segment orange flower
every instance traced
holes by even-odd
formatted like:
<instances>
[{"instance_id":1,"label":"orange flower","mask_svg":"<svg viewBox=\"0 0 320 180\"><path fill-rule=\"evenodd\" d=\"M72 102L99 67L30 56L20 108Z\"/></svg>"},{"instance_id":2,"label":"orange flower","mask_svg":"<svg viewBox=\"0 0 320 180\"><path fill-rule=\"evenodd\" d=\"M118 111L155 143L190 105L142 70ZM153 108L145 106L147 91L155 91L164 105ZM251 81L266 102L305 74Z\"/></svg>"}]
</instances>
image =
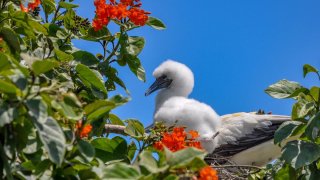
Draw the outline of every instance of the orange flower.
<instances>
[{"instance_id":1,"label":"orange flower","mask_svg":"<svg viewBox=\"0 0 320 180\"><path fill-rule=\"evenodd\" d=\"M81 120L76 123L76 128L78 132L80 138L88 137L88 135L91 131L92 130L92 126L89 124L88 124L84 126L82 126L82 122Z\"/></svg>"},{"instance_id":2,"label":"orange flower","mask_svg":"<svg viewBox=\"0 0 320 180\"><path fill-rule=\"evenodd\" d=\"M121 4L119 4L115 6L111 6L110 9L110 18L121 20L123 18L127 17L129 13L129 11L127 9L127 5Z\"/></svg>"},{"instance_id":3,"label":"orange flower","mask_svg":"<svg viewBox=\"0 0 320 180\"><path fill-rule=\"evenodd\" d=\"M29 9L33 10L41 4L41 1L39 0L34 0L34 2L32 3L28 3L28 9Z\"/></svg>"},{"instance_id":4,"label":"orange flower","mask_svg":"<svg viewBox=\"0 0 320 180\"><path fill-rule=\"evenodd\" d=\"M132 4L133 6L133 0L120 0L121 3L127 5L131 6Z\"/></svg>"},{"instance_id":5,"label":"orange flower","mask_svg":"<svg viewBox=\"0 0 320 180\"><path fill-rule=\"evenodd\" d=\"M187 138L187 134L184 129L183 127L175 127L171 133L165 132L162 135L162 140L154 143L154 147L159 150L163 150L163 146L165 146L170 150L174 152L185 148L188 147L194 147L200 149L202 149L201 144L199 141L195 141L195 139L194 138L190 139ZM192 138L198 132L194 131L192 136L192 134L191 133Z\"/></svg>"},{"instance_id":6,"label":"orange flower","mask_svg":"<svg viewBox=\"0 0 320 180\"><path fill-rule=\"evenodd\" d=\"M150 13L145 11L138 8L133 8L129 10L130 13L128 17L129 17L130 21L134 23L134 24L138 26L142 26L145 25L148 19L148 18L147 14L151 14Z\"/></svg>"},{"instance_id":7,"label":"orange flower","mask_svg":"<svg viewBox=\"0 0 320 180\"><path fill-rule=\"evenodd\" d=\"M140 0L120 0L120 3L116 2L116 0L111 0L107 2L110 2L106 4L106 0L94 0L94 4L96 8L95 12L96 16L94 20L93 21L92 25L95 31L96 31L100 30L103 26L108 25L110 19L116 19L121 20L125 18L129 18L134 24L138 26L142 26L146 24L148 18L147 14L151 14L141 9L140 10L141 4Z\"/></svg>"},{"instance_id":8,"label":"orange flower","mask_svg":"<svg viewBox=\"0 0 320 180\"><path fill-rule=\"evenodd\" d=\"M27 8L22 4L20 4L21 11L26 12L28 12L28 8Z\"/></svg>"},{"instance_id":9,"label":"orange flower","mask_svg":"<svg viewBox=\"0 0 320 180\"><path fill-rule=\"evenodd\" d=\"M199 171L199 178L197 179L202 180L218 180L217 171L210 167L211 166L207 166L203 168Z\"/></svg>"},{"instance_id":10,"label":"orange flower","mask_svg":"<svg viewBox=\"0 0 320 180\"><path fill-rule=\"evenodd\" d=\"M191 130L189 132L190 136L191 134L192 139L195 139L199 137L199 135L197 131Z\"/></svg>"}]
</instances>

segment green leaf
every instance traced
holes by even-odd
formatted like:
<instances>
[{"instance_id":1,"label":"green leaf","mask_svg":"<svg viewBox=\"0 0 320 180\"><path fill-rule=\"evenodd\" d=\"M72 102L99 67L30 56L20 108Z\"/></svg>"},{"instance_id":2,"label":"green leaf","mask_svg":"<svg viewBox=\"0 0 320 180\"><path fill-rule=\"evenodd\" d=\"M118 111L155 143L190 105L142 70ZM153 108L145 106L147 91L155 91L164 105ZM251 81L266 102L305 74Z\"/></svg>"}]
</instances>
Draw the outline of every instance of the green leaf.
<instances>
[{"instance_id":1,"label":"green leaf","mask_svg":"<svg viewBox=\"0 0 320 180\"><path fill-rule=\"evenodd\" d=\"M125 121L128 123L128 124L125 129L126 130L124 130L126 134L130 135L131 137L138 138L143 138L145 131L143 124L140 121L132 119L129 119Z\"/></svg>"},{"instance_id":2,"label":"green leaf","mask_svg":"<svg viewBox=\"0 0 320 180\"><path fill-rule=\"evenodd\" d=\"M59 6L61 6L61 7L66 9L70 9L75 8L80 6L78 5L69 3L61 1L59 2Z\"/></svg>"},{"instance_id":3,"label":"green leaf","mask_svg":"<svg viewBox=\"0 0 320 180\"><path fill-rule=\"evenodd\" d=\"M55 54L57 57L57 59L63 62L65 62L72 61L74 57L72 56L74 55L68 54L58 49L54 49Z\"/></svg>"},{"instance_id":4,"label":"green leaf","mask_svg":"<svg viewBox=\"0 0 320 180\"><path fill-rule=\"evenodd\" d=\"M291 164L292 167L296 169L300 168L304 166L309 165L315 161L320 157L320 146L314 143L305 141L297 140L296 141L292 141L287 143L282 150L282 154L281 159L285 160L286 163Z\"/></svg>"},{"instance_id":5,"label":"green leaf","mask_svg":"<svg viewBox=\"0 0 320 180\"><path fill-rule=\"evenodd\" d=\"M285 98L289 98L297 89L303 88L302 86L295 82L286 80L282 80L268 87L265 91L266 93L275 98L281 99Z\"/></svg>"},{"instance_id":6,"label":"green leaf","mask_svg":"<svg viewBox=\"0 0 320 180\"><path fill-rule=\"evenodd\" d=\"M281 126L275 131L274 138L274 144L278 144L282 142L284 140L291 136L293 133L302 123L298 121L288 121L281 124Z\"/></svg>"},{"instance_id":7,"label":"green leaf","mask_svg":"<svg viewBox=\"0 0 320 180\"><path fill-rule=\"evenodd\" d=\"M315 106L314 108L314 102L307 102L309 101L299 99L298 102L295 103L292 108L292 112L291 115L292 119L301 119L308 115L312 110L314 110Z\"/></svg>"},{"instance_id":8,"label":"green leaf","mask_svg":"<svg viewBox=\"0 0 320 180\"><path fill-rule=\"evenodd\" d=\"M64 159L64 157L66 149L66 140L63 132L56 120L51 117L48 117L44 123L39 121L38 120L34 118L34 122L39 134L41 141L44 145L45 148L48 153L49 157L51 161L58 165L61 165Z\"/></svg>"},{"instance_id":9,"label":"green leaf","mask_svg":"<svg viewBox=\"0 0 320 180\"><path fill-rule=\"evenodd\" d=\"M47 120L48 115L47 110L47 105L41 100L43 99L31 99L26 101L26 104L28 108L28 111L31 117L33 117L38 121L41 123L45 123Z\"/></svg>"},{"instance_id":10,"label":"green leaf","mask_svg":"<svg viewBox=\"0 0 320 180\"><path fill-rule=\"evenodd\" d=\"M308 122L305 132L304 132L306 136L313 140L317 138L319 133L320 127L320 112L317 113L317 114L311 117L308 121Z\"/></svg>"},{"instance_id":11,"label":"green leaf","mask_svg":"<svg viewBox=\"0 0 320 180\"><path fill-rule=\"evenodd\" d=\"M132 161L133 160L138 149L137 148L136 144L133 142L135 141L131 141L131 142L128 147L128 151L127 156L130 161Z\"/></svg>"},{"instance_id":12,"label":"green leaf","mask_svg":"<svg viewBox=\"0 0 320 180\"><path fill-rule=\"evenodd\" d=\"M2 27L0 33L1 37L7 42L12 49L13 50L19 53L20 51L20 44L17 34L11 29L6 27Z\"/></svg>"},{"instance_id":13,"label":"green leaf","mask_svg":"<svg viewBox=\"0 0 320 180\"><path fill-rule=\"evenodd\" d=\"M74 108L69 104L65 102L56 102L56 104L54 104L56 109L65 117L72 120L77 120L81 119L83 114L82 113L81 111Z\"/></svg>"},{"instance_id":14,"label":"green leaf","mask_svg":"<svg viewBox=\"0 0 320 180\"><path fill-rule=\"evenodd\" d=\"M158 166L157 162L150 151L143 151L139 156L139 163L141 167L142 167L151 173L157 173L166 171L169 167L170 166L158 167Z\"/></svg>"},{"instance_id":15,"label":"green leaf","mask_svg":"<svg viewBox=\"0 0 320 180\"><path fill-rule=\"evenodd\" d=\"M116 107L115 104L109 101L103 100L96 100L96 101L88 105L84 108L85 113L86 112L88 120L95 120L99 119L103 117L110 112L110 110Z\"/></svg>"},{"instance_id":16,"label":"green leaf","mask_svg":"<svg viewBox=\"0 0 320 180\"><path fill-rule=\"evenodd\" d=\"M103 81L96 73L86 66L82 64L78 64L76 67L76 70L82 82L88 87L92 89L96 89L104 93L105 94L107 94L106 88L105 87Z\"/></svg>"},{"instance_id":17,"label":"green leaf","mask_svg":"<svg viewBox=\"0 0 320 180\"><path fill-rule=\"evenodd\" d=\"M66 93L68 94L64 94L63 97L65 99L63 99L65 103L73 107L81 108L82 106L81 102L78 100L77 96L73 93Z\"/></svg>"},{"instance_id":18,"label":"green leaf","mask_svg":"<svg viewBox=\"0 0 320 180\"><path fill-rule=\"evenodd\" d=\"M127 62L130 69L138 78L140 80L144 82L145 82L146 78L145 77L145 71L141 64L140 59L138 57L128 56L128 58L126 62Z\"/></svg>"},{"instance_id":19,"label":"green leaf","mask_svg":"<svg viewBox=\"0 0 320 180\"><path fill-rule=\"evenodd\" d=\"M123 163L114 163L116 164L112 164L106 167L103 171L104 174L102 179L115 180L128 180L139 179L141 176L137 170L133 167L127 164Z\"/></svg>"},{"instance_id":20,"label":"green leaf","mask_svg":"<svg viewBox=\"0 0 320 180\"><path fill-rule=\"evenodd\" d=\"M48 59L44 60L40 60L36 61L32 64L32 70L34 71L35 75L41 75L39 74L45 73L59 66L59 63L56 61L52 59Z\"/></svg>"},{"instance_id":21,"label":"green leaf","mask_svg":"<svg viewBox=\"0 0 320 180\"><path fill-rule=\"evenodd\" d=\"M316 86L313 86L310 90L310 94L316 102L317 104L320 100L320 88Z\"/></svg>"},{"instance_id":22,"label":"green leaf","mask_svg":"<svg viewBox=\"0 0 320 180\"><path fill-rule=\"evenodd\" d=\"M48 35L48 32L46 28L41 24L36 21L29 19L28 18L28 23L35 32L41 33L45 35Z\"/></svg>"},{"instance_id":23,"label":"green leaf","mask_svg":"<svg viewBox=\"0 0 320 180\"><path fill-rule=\"evenodd\" d=\"M307 74L312 72L316 73L319 77L320 79L319 72L316 68L315 68L312 66L308 64L305 64L303 67L303 75L305 78Z\"/></svg>"},{"instance_id":24,"label":"green leaf","mask_svg":"<svg viewBox=\"0 0 320 180\"><path fill-rule=\"evenodd\" d=\"M43 8L46 15L48 15L54 12L55 10L55 5L56 7L55 2L54 0L42 0L42 3L41 4Z\"/></svg>"},{"instance_id":25,"label":"green leaf","mask_svg":"<svg viewBox=\"0 0 320 180\"><path fill-rule=\"evenodd\" d=\"M167 28L166 27L164 23L159 19L149 16L148 19L147 23L145 23L155 29L159 30L163 30Z\"/></svg>"},{"instance_id":26,"label":"green leaf","mask_svg":"<svg viewBox=\"0 0 320 180\"><path fill-rule=\"evenodd\" d=\"M188 165L193 162L195 158L199 158L203 159L206 155L207 154L205 151L194 148L189 148L183 149L179 151L175 152L171 152L171 151L165 148L166 158L169 165L173 167L171 168L177 168L184 167Z\"/></svg>"},{"instance_id":27,"label":"green leaf","mask_svg":"<svg viewBox=\"0 0 320 180\"><path fill-rule=\"evenodd\" d=\"M92 54L86 51L77 51L72 54L75 60L81 63L82 64L89 66L93 66L98 64L99 62L99 60Z\"/></svg>"},{"instance_id":28,"label":"green leaf","mask_svg":"<svg viewBox=\"0 0 320 180\"><path fill-rule=\"evenodd\" d=\"M106 27L103 27L101 30L97 31L95 31L92 27L88 29L88 32L86 36L85 36L81 38L89 41L94 41L96 42L102 40L108 41L112 39L113 39L113 37L110 32Z\"/></svg>"},{"instance_id":29,"label":"green leaf","mask_svg":"<svg viewBox=\"0 0 320 180\"><path fill-rule=\"evenodd\" d=\"M135 56L139 55L143 48L145 44L145 41L143 37L131 36L132 37L128 37L127 42L126 51L131 55Z\"/></svg>"},{"instance_id":30,"label":"green leaf","mask_svg":"<svg viewBox=\"0 0 320 180\"><path fill-rule=\"evenodd\" d=\"M282 180L297 179L297 176L295 171L290 165L286 164L275 174L275 175L274 179L277 180Z\"/></svg>"},{"instance_id":31,"label":"green leaf","mask_svg":"<svg viewBox=\"0 0 320 180\"><path fill-rule=\"evenodd\" d=\"M126 97L124 97L121 95L116 95L112 97L109 99L109 101L114 102L116 106L120 106L130 101L130 98Z\"/></svg>"},{"instance_id":32,"label":"green leaf","mask_svg":"<svg viewBox=\"0 0 320 180\"><path fill-rule=\"evenodd\" d=\"M19 114L18 109L16 108L7 108L1 107L0 110L0 127L2 127L7 124L11 123Z\"/></svg>"},{"instance_id":33,"label":"green leaf","mask_svg":"<svg viewBox=\"0 0 320 180\"><path fill-rule=\"evenodd\" d=\"M91 141L91 145L95 148L96 156L96 157L100 159L104 162L106 162L114 160L123 160L127 159L127 156L126 155L128 151L127 148L127 144L126 140L118 136L115 137L111 139L105 138L95 138L95 139Z\"/></svg>"},{"instance_id":34,"label":"green leaf","mask_svg":"<svg viewBox=\"0 0 320 180\"><path fill-rule=\"evenodd\" d=\"M84 157L85 157L87 161L91 162L93 159L95 155L95 150L93 146L89 143L87 141L79 140L78 143L79 150Z\"/></svg>"},{"instance_id":35,"label":"green leaf","mask_svg":"<svg viewBox=\"0 0 320 180\"><path fill-rule=\"evenodd\" d=\"M112 124L116 125L120 125L124 126L125 125L123 121L117 116L113 114L109 114L109 119Z\"/></svg>"},{"instance_id":36,"label":"green leaf","mask_svg":"<svg viewBox=\"0 0 320 180\"><path fill-rule=\"evenodd\" d=\"M6 93L9 94L19 94L17 95L21 94L20 90L13 84L4 80L0 79L0 92Z\"/></svg>"}]
</instances>

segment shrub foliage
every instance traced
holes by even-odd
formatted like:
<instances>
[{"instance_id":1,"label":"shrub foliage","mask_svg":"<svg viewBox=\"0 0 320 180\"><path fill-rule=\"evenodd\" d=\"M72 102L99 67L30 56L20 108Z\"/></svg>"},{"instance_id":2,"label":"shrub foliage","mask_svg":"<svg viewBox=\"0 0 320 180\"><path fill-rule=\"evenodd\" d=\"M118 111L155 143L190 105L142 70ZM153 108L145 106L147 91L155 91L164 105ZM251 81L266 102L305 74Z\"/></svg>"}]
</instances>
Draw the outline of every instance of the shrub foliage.
<instances>
[{"instance_id":1,"label":"shrub foliage","mask_svg":"<svg viewBox=\"0 0 320 180\"><path fill-rule=\"evenodd\" d=\"M206 152L193 148L189 148L176 152L172 152L167 149L163 151L158 151L149 146L156 136L146 134L142 123L134 119L121 120L112 110L128 102L130 98L119 95L109 97L108 93L119 87L126 89L125 83L119 78L116 63L121 66L127 66L138 79L145 82L145 71L138 56L145 44L145 38L131 35L131 30L136 29L145 24L155 29L165 29L165 25L158 19L153 17L141 9L141 2L136 0L107 1L87 1L97 6L97 13L92 26L89 21L76 13L77 4L71 1L37 0L29 2L17 0L0 0L0 162L0 179L7 179L142 179L177 179L181 175L191 177L207 164L202 160ZM102 53L95 55L90 52L76 48L72 43L74 39L100 44ZM118 32L112 34L108 29L108 23L115 23L118 28ZM119 131L108 131L106 126L115 127ZM101 9L98 3L107 5L109 9ZM107 17L101 15L103 10L108 10ZM202 174L213 173L206 170Z\"/></svg>"}]
</instances>

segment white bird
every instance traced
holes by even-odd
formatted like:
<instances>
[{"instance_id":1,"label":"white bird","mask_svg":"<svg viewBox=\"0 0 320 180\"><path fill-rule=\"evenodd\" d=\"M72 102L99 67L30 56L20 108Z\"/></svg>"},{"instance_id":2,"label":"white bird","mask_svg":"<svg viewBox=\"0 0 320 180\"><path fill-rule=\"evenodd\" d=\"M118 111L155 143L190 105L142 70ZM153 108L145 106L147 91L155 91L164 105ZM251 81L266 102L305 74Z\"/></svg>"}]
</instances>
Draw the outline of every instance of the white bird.
<instances>
[{"instance_id":1,"label":"white bird","mask_svg":"<svg viewBox=\"0 0 320 180\"><path fill-rule=\"evenodd\" d=\"M156 80L145 93L146 96L157 90L160 90L156 97L156 105L154 113L154 121L163 122L168 125L173 125L175 124L185 126L187 130L196 130L199 134L199 140L204 148L207 152L219 155L231 157L231 161L243 165L264 165L280 155L281 149L277 146L273 144L273 138L275 130L285 121L291 120L289 116L273 115L259 115L255 113L244 113L244 112L228 115L220 116L209 106L196 100L187 98L194 88L194 77L192 71L185 65L171 60L167 60L154 70L153 75Z\"/></svg>"}]
</instances>

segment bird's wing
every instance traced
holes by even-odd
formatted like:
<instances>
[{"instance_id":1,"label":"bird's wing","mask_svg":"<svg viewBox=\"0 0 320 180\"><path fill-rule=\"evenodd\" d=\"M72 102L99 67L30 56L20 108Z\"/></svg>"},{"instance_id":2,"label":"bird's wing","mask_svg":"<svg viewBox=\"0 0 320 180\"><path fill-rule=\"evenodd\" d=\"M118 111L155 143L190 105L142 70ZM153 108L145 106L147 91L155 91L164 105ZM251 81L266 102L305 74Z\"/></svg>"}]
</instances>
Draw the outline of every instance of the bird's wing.
<instances>
[{"instance_id":1,"label":"bird's wing","mask_svg":"<svg viewBox=\"0 0 320 180\"><path fill-rule=\"evenodd\" d=\"M213 153L217 155L224 156L232 156L243 151L273 139L274 133L283 122L290 120L290 116L272 115L261 115L253 113L236 113L222 116L222 127L219 131L219 136L217 137L218 145Z\"/></svg>"}]
</instances>

